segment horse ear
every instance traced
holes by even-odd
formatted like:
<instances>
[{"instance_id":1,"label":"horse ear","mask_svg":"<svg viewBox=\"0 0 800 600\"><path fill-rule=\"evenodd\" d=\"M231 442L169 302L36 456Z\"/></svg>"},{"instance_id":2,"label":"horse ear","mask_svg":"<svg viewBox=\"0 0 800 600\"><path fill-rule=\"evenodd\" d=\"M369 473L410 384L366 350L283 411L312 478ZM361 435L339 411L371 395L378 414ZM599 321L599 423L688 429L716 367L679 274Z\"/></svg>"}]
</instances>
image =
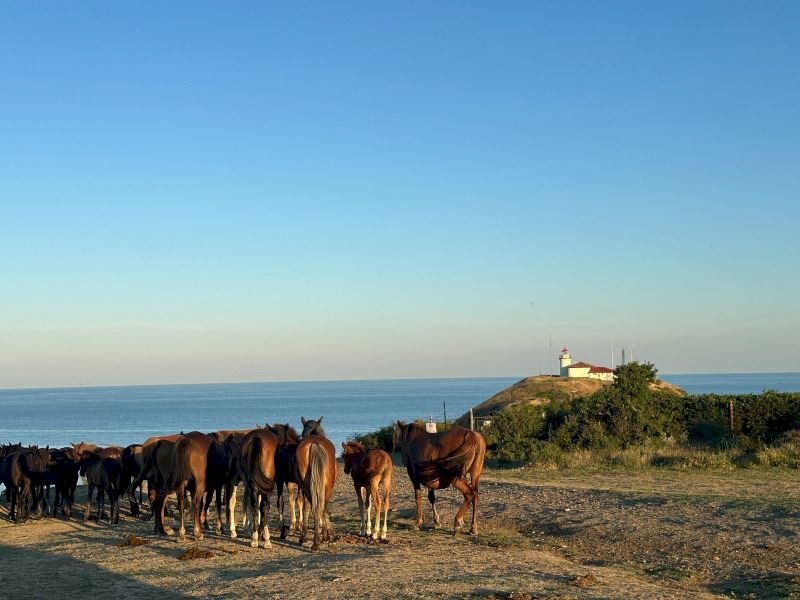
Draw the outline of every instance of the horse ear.
<instances>
[{"instance_id":1,"label":"horse ear","mask_svg":"<svg viewBox=\"0 0 800 600\"><path fill-rule=\"evenodd\" d=\"M301 416L301 424L304 425L306 424L306 422L305 418Z\"/></svg>"},{"instance_id":2,"label":"horse ear","mask_svg":"<svg viewBox=\"0 0 800 600\"><path fill-rule=\"evenodd\" d=\"M290 427L289 423L288 422L285 424L285 428L288 430Z\"/></svg>"},{"instance_id":3,"label":"horse ear","mask_svg":"<svg viewBox=\"0 0 800 600\"><path fill-rule=\"evenodd\" d=\"M321 423L323 419L323 416L320 416L320 417L317 421L318 424L322 424Z\"/></svg>"},{"instance_id":4,"label":"horse ear","mask_svg":"<svg viewBox=\"0 0 800 600\"><path fill-rule=\"evenodd\" d=\"M341 443L343 450L346 450L347 446L345 442L343 442Z\"/></svg>"}]
</instances>

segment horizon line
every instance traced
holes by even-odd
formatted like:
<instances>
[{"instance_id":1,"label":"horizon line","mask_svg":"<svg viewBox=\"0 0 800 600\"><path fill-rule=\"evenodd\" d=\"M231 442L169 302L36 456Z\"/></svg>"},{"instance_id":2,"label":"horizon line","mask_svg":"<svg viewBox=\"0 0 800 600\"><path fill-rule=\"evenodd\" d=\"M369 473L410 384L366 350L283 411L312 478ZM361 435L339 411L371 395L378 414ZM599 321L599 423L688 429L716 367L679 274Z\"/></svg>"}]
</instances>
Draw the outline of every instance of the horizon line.
<instances>
[{"instance_id":1,"label":"horizon line","mask_svg":"<svg viewBox=\"0 0 800 600\"><path fill-rule=\"evenodd\" d=\"M64 390L87 389L145 387L231 385L276 384L297 383L331 383L364 382L397 381L471 380L480 379L526 379L530 377L543 376L559 377L555 374L541 373L537 375L493 375L465 376L415 377L352 378L334 379L310 379L219 381L189 382L103 384L39 386L33 385L27 386L1 387L0 391L39 390ZM696 372L667 373L656 378L661 380L665 376L721 375L775 375L798 374L800 371L758 371L736 372L724 371Z\"/></svg>"}]
</instances>

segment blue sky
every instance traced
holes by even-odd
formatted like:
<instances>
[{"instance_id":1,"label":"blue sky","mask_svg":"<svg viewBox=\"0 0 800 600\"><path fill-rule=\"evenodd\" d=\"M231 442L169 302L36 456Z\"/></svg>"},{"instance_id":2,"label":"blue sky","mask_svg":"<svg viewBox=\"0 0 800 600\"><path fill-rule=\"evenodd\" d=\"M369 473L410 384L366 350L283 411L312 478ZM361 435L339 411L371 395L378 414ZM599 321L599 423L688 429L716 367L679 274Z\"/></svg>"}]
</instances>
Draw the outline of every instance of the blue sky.
<instances>
[{"instance_id":1,"label":"blue sky","mask_svg":"<svg viewBox=\"0 0 800 600\"><path fill-rule=\"evenodd\" d=\"M624 345L665 372L796 371L800 364L799 192L800 188L800 5L794 2L641 2L398 3L36 3L0 3L0 387L212 381L519 375L547 372L549 340L581 359L608 365L612 346Z\"/></svg>"}]
</instances>

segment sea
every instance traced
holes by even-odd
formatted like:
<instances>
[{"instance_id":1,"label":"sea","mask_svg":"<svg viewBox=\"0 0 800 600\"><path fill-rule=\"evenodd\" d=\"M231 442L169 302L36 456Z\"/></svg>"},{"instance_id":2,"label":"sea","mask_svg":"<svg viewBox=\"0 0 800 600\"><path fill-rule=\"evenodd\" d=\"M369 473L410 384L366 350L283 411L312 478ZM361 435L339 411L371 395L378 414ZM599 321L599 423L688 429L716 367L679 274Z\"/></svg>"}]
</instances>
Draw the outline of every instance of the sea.
<instances>
[{"instance_id":1,"label":"sea","mask_svg":"<svg viewBox=\"0 0 800 600\"><path fill-rule=\"evenodd\" d=\"M81 441L107 445L125 445L141 442L150 436L197 430L207 432L223 429L242 429L270 423L288 423L300 429L300 418L322 418L326 433L336 445L357 434L369 432L401 420L451 421L523 377L493 377L489 378L424 379L159 385L0 390L0 443L17 442L58 447ZM663 379L691 393L758 393L766 389L782 391L800 391L800 373L757 373L753 374L688 374L660 375Z\"/></svg>"}]
</instances>

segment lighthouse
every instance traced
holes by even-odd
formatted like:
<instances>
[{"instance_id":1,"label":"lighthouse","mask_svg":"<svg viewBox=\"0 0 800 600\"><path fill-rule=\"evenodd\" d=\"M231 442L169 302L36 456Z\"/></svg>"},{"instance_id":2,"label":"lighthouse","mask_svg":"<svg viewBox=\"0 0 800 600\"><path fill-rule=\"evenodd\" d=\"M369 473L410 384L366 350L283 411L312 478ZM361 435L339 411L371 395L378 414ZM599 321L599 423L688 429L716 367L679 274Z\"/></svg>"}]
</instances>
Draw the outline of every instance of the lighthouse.
<instances>
[{"instance_id":1,"label":"lighthouse","mask_svg":"<svg viewBox=\"0 0 800 600\"><path fill-rule=\"evenodd\" d=\"M560 365L560 377L568 377L568 367L572 364L572 360L567 348L564 346L559 357Z\"/></svg>"}]
</instances>

